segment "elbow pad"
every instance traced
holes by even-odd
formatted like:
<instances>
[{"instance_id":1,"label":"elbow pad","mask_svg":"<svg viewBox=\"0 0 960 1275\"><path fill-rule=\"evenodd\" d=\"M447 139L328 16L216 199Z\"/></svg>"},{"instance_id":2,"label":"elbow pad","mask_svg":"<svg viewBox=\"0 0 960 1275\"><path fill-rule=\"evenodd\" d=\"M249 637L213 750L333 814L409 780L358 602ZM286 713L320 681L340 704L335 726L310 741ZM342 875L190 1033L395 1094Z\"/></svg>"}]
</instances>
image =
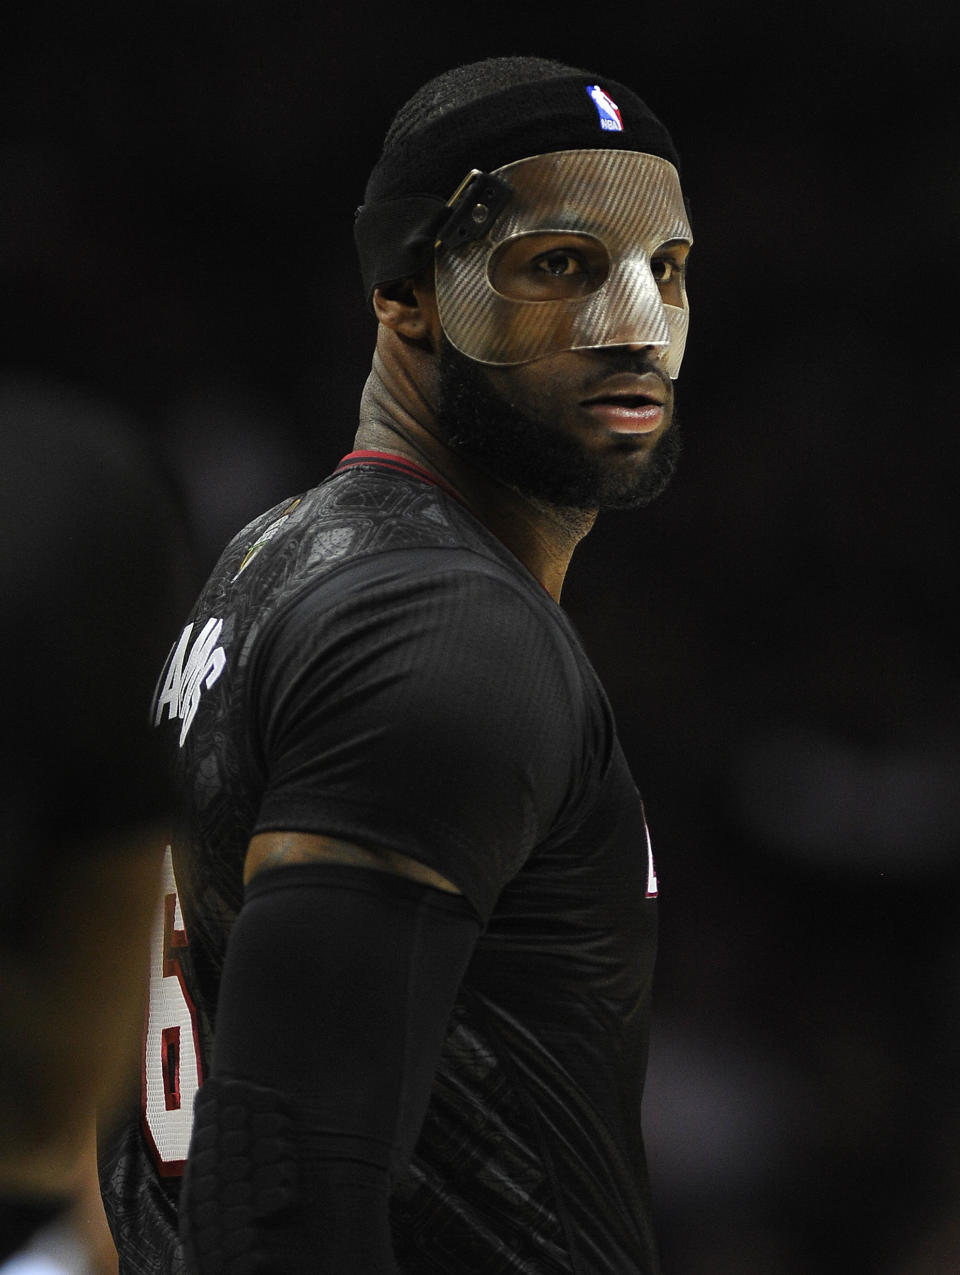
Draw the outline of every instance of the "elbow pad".
<instances>
[{"instance_id":1,"label":"elbow pad","mask_svg":"<svg viewBox=\"0 0 960 1275\"><path fill-rule=\"evenodd\" d=\"M388 1200L392 1178L407 1165L423 1121L448 1019L480 929L480 919L466 900L389 872L336 864L310 864L266 870L252 880L230 939L219 994L211 1076L197 1094L193 1135L181 1195L180 1224L189 1268L203 1275L277 1270L288 1274L355 1271L376 1275L395 1271L389 1232Z\"/></svg>"}]
</instances>

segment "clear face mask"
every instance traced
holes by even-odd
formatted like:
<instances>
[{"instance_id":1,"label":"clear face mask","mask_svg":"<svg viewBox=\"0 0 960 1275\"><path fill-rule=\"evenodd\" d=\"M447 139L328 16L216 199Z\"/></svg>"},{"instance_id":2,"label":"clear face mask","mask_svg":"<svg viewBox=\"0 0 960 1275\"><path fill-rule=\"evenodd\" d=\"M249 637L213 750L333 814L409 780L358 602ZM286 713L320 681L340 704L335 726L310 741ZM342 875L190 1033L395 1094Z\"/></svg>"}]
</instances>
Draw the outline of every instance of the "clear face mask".
<instances>
[{"instance_id":1,"label":"clear face mask","mask_svg":"<svg viewBox=\"0 0 960 1275\"><path fill-rule=\"evenodd\" d=\"M513 365L563 351L625 344L657 346L662 365L669 376L677 377L686 339L688 308L682 269L664 245L693 243L677 173L670 161L638 152L597 149L557 152L524 159L497 170L493 175L507 183L513 194L489 233L460 246L437 245L436 282L440 320L449 341L465 355L487 365Z\"/></svg>"}]
</instances>

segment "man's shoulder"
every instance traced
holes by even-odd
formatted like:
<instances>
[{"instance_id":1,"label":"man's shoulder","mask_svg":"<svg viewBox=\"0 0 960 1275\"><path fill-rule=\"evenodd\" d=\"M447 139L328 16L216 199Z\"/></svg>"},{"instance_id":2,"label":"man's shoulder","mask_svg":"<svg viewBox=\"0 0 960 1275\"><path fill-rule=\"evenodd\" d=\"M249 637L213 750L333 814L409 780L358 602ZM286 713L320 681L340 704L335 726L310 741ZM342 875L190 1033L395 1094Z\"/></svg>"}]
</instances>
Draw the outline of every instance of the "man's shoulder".
<instances>
[{"instance_id":1,"label":"man's shoulder","mask_svg":"<svg viewBox=\"0 0 960 1275\"><path fill-rule=\"evenodd\" d=\"M222 597L225 604L233 596L246 594L262 606L290 595L330 573L377 554L399 550L467 550L489 560L508 561L509 555L459 502L439 486L388 469L355 467L336 472L312 489L282 501L246 525L227 545L203 590L206 597Z\"/></svg>"},{"instance_id":2,"label":"man's shoulder","mask_svg":"<svg viewBox=\"0 0 960 1275\"><path fill-rule=\"evenodd\" d=\"M242 669L306 643L314 649L336 630L339 637L375 622L381 632L390 627L443 626L453 634L467 615L472 628L510 627L517 632L540 626L553 630L561 613L537 581L454 496L432 483L382 469L355 467L335 474L301 494L284 499L247 524L228 544L208 579L180 637L180 646L203 642L221 649L234 677Z\"/></svg>"},{"instance_id":3,"label":"man's shoulder","mask_svg":"<svg viewBox=\"0 0 960 1275\"><path fill-rule=\"evenodd\" d=\"M380 468L354 467L337 473L301 495L281 502L246 526L226 548L203 593L198 613L244 616L259 635L279 621L296 622L296 617L322 610L350 596L378 594L384 617L392 600L405 604L414 596L457 607L469 596L480 606L551 612L557 609L539 583L454 495L436 484Z\"/></svg>"}]
</instances>

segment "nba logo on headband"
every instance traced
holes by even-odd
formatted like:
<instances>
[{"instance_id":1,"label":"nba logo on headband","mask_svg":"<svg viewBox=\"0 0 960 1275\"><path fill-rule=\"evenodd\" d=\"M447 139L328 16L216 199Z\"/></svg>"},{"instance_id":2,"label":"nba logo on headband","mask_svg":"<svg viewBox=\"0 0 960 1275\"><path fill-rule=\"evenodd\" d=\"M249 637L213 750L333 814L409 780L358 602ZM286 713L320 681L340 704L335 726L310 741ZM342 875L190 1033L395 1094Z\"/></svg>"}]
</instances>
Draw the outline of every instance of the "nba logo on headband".
<instances>
[{"instance_id":1,"label":"nba logo on headband","mask_svg":"<svg viewBox=\"0 0 960 1275\"><path fill-rule=\"evenodd\" d=\"M597 84L587 86L586 91L596 107L601 129L605 131L623 131L624 127L619 109L610 96Z\"/></svg>"}]
</instances>

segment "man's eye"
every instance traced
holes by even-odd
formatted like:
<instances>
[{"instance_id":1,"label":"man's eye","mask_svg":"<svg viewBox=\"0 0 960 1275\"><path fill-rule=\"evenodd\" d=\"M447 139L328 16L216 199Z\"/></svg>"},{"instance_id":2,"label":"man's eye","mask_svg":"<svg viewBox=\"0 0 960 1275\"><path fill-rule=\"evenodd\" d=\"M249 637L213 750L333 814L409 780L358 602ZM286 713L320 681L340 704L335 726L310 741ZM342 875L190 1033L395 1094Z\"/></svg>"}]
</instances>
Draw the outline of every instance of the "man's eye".
<instances>
[{"instance_id":1,"label":"man's eye","mask_svg":"<svg viewBox=\"0 0 960 1275\"><path fill-rule=\"evenodd\" d=\"M576 300L593 292L603 285L609 270L609 257L603 245L591 236L556 232L536 232L517 236L507 240L496 249L488 264L488 275L493 288L507 298L522 301Z\"/></svg>"},{"instance_id":2,"label":"man's eye","mask_svg":"<svg viewBox=\"0 0 960 1275\"><path fill-rule=\"evenodd\" d=\"M536 270L550 275L554 277L562 277L582 273L583 267L578 257L564 250L558 250L547 253L536 259L533 266Z\"/></svg>"},{"instance_id":3,"label":"man's eye","mask_svg":"<svg viewBox=\"0 0 960 1275\"><path fill-rule=\"evenodd\" d=\"M668 285L681 286L685 278L686 270L686 263L684 259L671 256L655 257L651 262L651 268L654 278L658 285L662 287Z\"/></svg>"}]
</instances>

